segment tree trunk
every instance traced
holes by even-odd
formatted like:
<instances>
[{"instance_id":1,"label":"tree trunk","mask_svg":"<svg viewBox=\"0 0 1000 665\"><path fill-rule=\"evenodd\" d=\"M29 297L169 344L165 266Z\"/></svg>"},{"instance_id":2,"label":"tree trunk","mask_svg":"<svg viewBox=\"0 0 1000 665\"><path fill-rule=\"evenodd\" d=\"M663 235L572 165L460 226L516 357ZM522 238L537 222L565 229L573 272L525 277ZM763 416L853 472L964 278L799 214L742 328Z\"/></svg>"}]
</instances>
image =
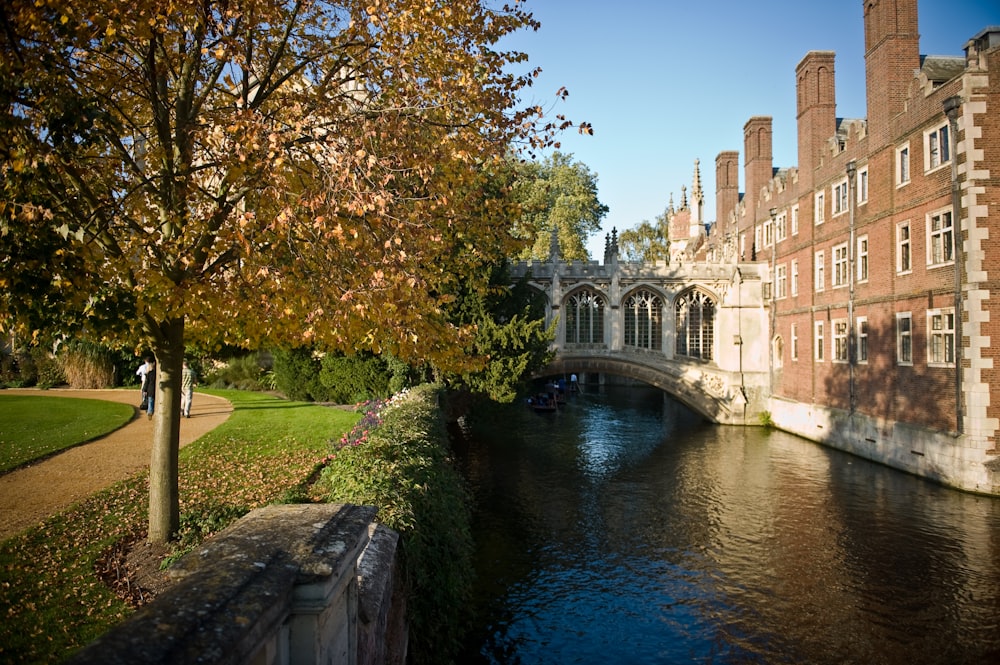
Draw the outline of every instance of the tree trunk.
<instances>
[{"instance_id":1,"label":"tree trunk","mask_svg":"<svg viewBox=\"0 0 1000 665\"><path fill-rule=\"evenodd\" d=\"M180 418L180 386L184 349L184 318L177 318L159 324L153 345L153 349L157 365L156 372L152 450L149 479L149 513L148 540L153 543L167 543L179 528L178 462Z\"/></svg>"}]
</instances>

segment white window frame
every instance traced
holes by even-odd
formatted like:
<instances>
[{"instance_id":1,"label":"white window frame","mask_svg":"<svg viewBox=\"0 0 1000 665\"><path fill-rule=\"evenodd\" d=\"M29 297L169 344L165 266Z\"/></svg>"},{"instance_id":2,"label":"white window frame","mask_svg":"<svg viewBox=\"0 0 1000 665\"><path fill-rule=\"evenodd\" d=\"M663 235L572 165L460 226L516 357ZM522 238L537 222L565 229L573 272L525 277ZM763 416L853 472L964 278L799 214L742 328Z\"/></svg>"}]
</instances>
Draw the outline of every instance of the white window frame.
<instances>
[{"instance_id":1,"label":"white window frame","mask_svg":"<svg viewBox=\"0 0 1000 665\"><path fill-rule=\"evenodd\" d=\"M928 173L950 164L953 152L950 139L949 124L945 122L924 133L923 139L924 145L924 171Z\"/></svg>"},{"instance_id":2,"label":"white window frame","mask_svg":"<svg viewBox=\"0 0 1000 665\"><path fill-rule=\"evenodd\" d=\"M856 278L859 283L864 283L868 281L869 275L869 243L867 235L862 235L857 237L856 257L855 261L857 270Z\"/></svg>"},{"instance_id":3,"label":"white window frame","mask_svg":"<svg viewBox=\"0 0 1000 665\"><path fill-rule=\"evenodd\" d=\"M833 247L831 252L832 262L831 267L832 275L831 288L842 288L848 286L849 278L849 250L848 243L844 242Z\"/></svg>"},{"instance_id":4,"label":"white window frame","mask_svg":"<svg viewBox=\"0 0 1000 665\"><path fill-rule=\"evenodd\" d=\"M762 247L771 247L774 243L774 230L772 222L770 218L767 218L763 225L763 243Z\"/></svg>"},{"instance_id":5,"label":"white window frame","mask_svg":"<svg viewBox=\"0 0 1000 665\"><path fill-rule=\"evenodd\" d=\"M775 267L775 298L779 300L783 299L787 297L787 265L783 263Z\"/></svg>"},{"instance_id":6,"label":"white window frame","mask_svg":"<svg viewBox=\"0 0 1000 665\"><path fill-rule=\"evenodd\" d=\"M814 321L814 362L824 362L825 340L825 321Z\"/></svg>"},{"instance_id":7,"label":"white window frame","mask_svg":"<svg viewBox=\"0 0 1000 665\"><path fill-rule=\"evenodd\" d=\"M792 361L798 361L798 343L797 324L793 322L790 326L790 343L791 341L790 356Z\"/></svg>"},{"instance_id":8,"label":"white window frame","mask_svg":"<svg viewBox=\"0 0 1000 665\"><path fill-rule=\"evenodd\" d=\"M798 278L799 274L798 265L798 259L792 259L790 263L790 294L794 297L798 295Z\"/></svg>"},{"instance_id":9,"label":"white window frame","mask_svg":"<svg viewBox=\"0 0 1000 665\"><path fill-rule=\"evenodd\" d=\"M955 313L954 307L927 310L927 357L928 365L934 367L955 367L955 344L956 336Z\"/></svg>"},{"instance_id":10,"label":"white window frame","mask_svg":"<svg viewBox=\"0 0 1000 665\"><path fill-rule=\"evenodd\" d=\"M896 314L896 359L898 365L907 366L913 366L913 333L912 312L900 312ZM906 323L905 327L903 324L904 320Z\"/></svg>"},{"instance_id":11,"label":"white window frame","mask_svg":"<svg viewBox=\"0 0 1000 665\"><path fill-rule=\"evenodd\" d=\"M832 362L839 363L847 363L849 358L849 346L848 321L845 317L844 319L834 319L831 321L832 343Z\"/></svg>"},{"instance_id":12,"label":"white window frame","mask_svg":"<svg viewBox=\"0 0 1000 665\"><path fill-rule=\"evenodd\" d=\"M869 175L868 166L866 165L859 168L856 176L856 194L857 203L861 205L868 203L869 191Z\"/></svg>"},{"instance_id":13,"label":"white window frame","mask_svg":"<svg viewBox=\"0 0 1000 665\"><path fill-rule=\"evenodd\" d=\"M798 235L799 231L799 205L795 204L791 209L791 235L794 236Z\"/></svg>"},{"instance_id":14,"label":"white window frame","mask_svg":"<svg viewBox=\"0 0 1000 665\"><path fill-rule=\"evenodd\" d=\"M820 191L815 193L814 200L814 224L818 226L824 223L825 219L825 196L824 192Z\"/></svg>"},{"instance_id":15,"label":"white window frame","mask_svg":"<svg viewBox=\"0 0 1000 665\"><path fill-rule=\"evenodd\" d=\"M910 219L896 224L896 270L897 274L908 274L912 272L913 266L912 237L912 228Z\"/></svg>"},{"instance_id":16,"label":"white window frame","mask_svg":"<svg viewBox=\"0 0 1000 665\"><path fill-rule=\"evenodd\" d=\"M946 208L932 213L927 216L927 267L936 267L954 264L954 245L955 241L954 226L954 217L950 208ZM943 220L947 218L947 226L942 225L937 229L933 228L936 220Z\"/></svg>"},{"instance_id":17,"label":"white window frame","mask_svg":"<svg viewBox=\"0 0 1000 665\"><path fill-rule=\"evenodd\" d=\"M847 213L849 209L849 187L848 180L846 177L840 181L835 183L831 187L831 217L835 217Z\"/></svg>"},{"instance_id":18,"label":"white window frame","mask_svg":"<svg viewBox=\"0 0 1000 665\"><path fill-rule=\"evenodd\" d=\"M896 148L895 153L895 182L897 187L902 187L910 182L912 176L911 172L910 147L909 142Z\"/></svg>"},{"instance_id":19,"label":"white window frame","mask_svg":"<svg viewBox=\"0 0 1000 665\"><path fill-rule=\"evenodd\" d=\"M780 242L786 239L787 235L787 213L783 211L775 217L775 238L776 242Z\"/></svg>"},{"instance_id":20,"label":"white window frame","mask_svg":"<svg viewBox=\"0 0 1000 665\"><path fill-rule=\"evenodd\" d=\"M868 320L866 316L860 316L856 318L856 360L858 364L868 364Z\"/></svg>"},{"instance_id":21,"label":"white window frame","mask_svg":"<svg viewBox=\"0 0 1000 665\"><path fill-rule=\"evenodd\" d=\"M821 292L825 290L825 255L824 250L819 250L814 253L814 291Z\"/></svg>"}]
</instances>

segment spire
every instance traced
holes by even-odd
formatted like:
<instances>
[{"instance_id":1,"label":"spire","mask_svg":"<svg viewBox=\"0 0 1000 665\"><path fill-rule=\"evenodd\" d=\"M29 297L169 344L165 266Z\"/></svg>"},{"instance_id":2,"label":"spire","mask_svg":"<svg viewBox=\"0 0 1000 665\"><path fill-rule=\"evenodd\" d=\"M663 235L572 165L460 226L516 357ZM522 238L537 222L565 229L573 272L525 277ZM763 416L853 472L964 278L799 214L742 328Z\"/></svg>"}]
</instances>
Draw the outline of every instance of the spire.
<instances>
[{"instance_id":1,"label":"spire","mask_svg":"<svg viewBox=\"0 0 1000 665\"><path fill-rule=\"evenodd\" d=\"M702 189L700 177L699 159L695 159L694 164L694 171L691 195L691 215L692 223L696 223L701 224L704 220L702 219L703 215L704 194Z\"/></svg>"},{"instance_id":2,"label":"spire","mask_svg":"<svg viewBox=\"0 0 1000 665\"><path fill-rule=\"evenodd\" d=\"M554 225L552 229L550 240L550 253L549 260L552 262L558 262L561 258L558 236L557 227Z\"/></svg>"},{"instance_id":3,"label":"spire","mask_svg":"<svg viewBox=\"0 0 1000 665\"><path fill-rule=\"evenodd\" d=\"M681 185L681 198L680 209L682 210L688 208L687 194L687 190L686 185Z\"/></svg>"}]
</instances>

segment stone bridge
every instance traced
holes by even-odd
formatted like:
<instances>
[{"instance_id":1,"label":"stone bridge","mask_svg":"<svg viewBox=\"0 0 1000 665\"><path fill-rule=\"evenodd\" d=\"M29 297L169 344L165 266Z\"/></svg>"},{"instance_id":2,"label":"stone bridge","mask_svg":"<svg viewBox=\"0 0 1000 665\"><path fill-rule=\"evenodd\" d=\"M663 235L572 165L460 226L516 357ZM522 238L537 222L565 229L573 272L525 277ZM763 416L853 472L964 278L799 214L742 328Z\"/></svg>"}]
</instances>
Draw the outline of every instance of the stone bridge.
<instances>
[{"instance_id":1,"label":"stone bridge","mask_svg":"<svg viewBox=\"0 0 1000 665\"><path fill-rule=\"evenodd\" d=\"M766 267L759 264L724 265L703 263L621 263L613 252L603 263L559 260L514 263L511 273L515 279L526 277L530 285L545 296L547 321L557 320L555 359L542 376L578 374L585 383L591 374L611 374L635 379L660 388L711 421L724 424L758 424L770 393L768 323L764 280Z\"/></svg>"}]
</instances>

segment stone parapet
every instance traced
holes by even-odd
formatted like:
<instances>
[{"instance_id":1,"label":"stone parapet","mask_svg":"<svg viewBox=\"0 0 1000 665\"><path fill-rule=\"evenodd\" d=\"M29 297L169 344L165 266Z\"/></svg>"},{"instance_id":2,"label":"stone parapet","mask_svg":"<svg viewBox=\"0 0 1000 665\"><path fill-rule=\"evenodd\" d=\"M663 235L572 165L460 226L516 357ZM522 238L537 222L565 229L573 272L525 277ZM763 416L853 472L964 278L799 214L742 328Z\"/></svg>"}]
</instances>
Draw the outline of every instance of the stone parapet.
<instances>
[{"instance_id":1,"label":"stone parapet","mask_svg":"<svg viewBox=\"0 0 1000 665\"><path fill-rule=\"evenodd\" d=\"M78 653L69 663L143 663L149 665L188 663L279 665L303 663L404 663L406 656L406 626L396 568L397 534L374 524L375 508L329 504L268 506L254 511L178 561L170 571L177 582L147 606Z\"/></svg>"}]
</instances>

